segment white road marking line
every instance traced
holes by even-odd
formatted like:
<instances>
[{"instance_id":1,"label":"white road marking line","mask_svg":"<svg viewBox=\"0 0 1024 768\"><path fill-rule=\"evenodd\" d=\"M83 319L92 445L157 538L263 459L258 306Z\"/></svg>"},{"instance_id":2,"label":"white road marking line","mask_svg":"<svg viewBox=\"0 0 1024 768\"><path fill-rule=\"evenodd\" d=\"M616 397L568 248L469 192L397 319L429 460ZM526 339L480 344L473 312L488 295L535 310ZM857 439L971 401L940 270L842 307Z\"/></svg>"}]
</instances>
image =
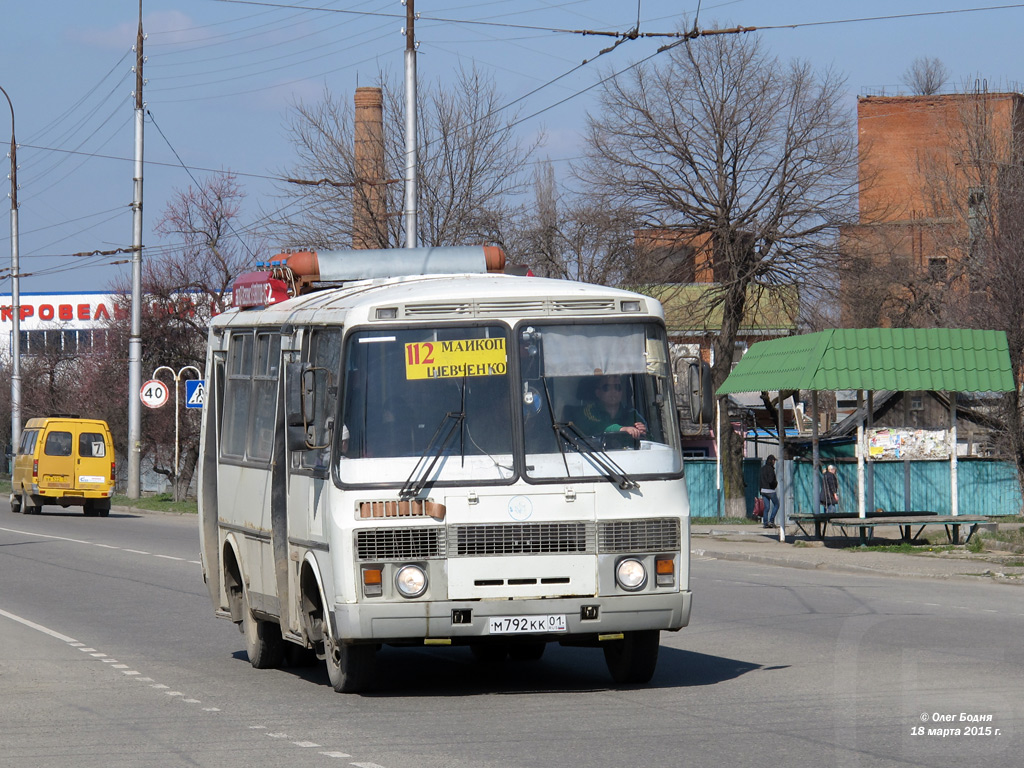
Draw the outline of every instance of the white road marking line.
<instances>
[{"instance_id":1,"label":"white road marking line","mask_svg":"<svg viewBox=\"0 0 1024 768\"><path fill-rule=\"evenodd\" d=\"M128 669L129 665L116 663L116 659L109 658L105 654L85 645L68 636L6 611L0 609L0 615L54 638L91 655L114 668L121 669L123 674L136 680L151 683L150 687L163 691L170 697L185 697L185 693L170 690L168 685L152 682L152 678L139 676L140 672ZM291 741L293 745L303 748L319 748L321 745L314 742L304 741ZM347 758L352 756L347 753L337 751L324 751L321 755L334 758ZM384 768L377 763L350 763L356 768ZM274 732L266 734L271 738L280 739L290 738L286 733ZM201 700L190 698L182 698L183 703L200 704ZM266 725L252 725L248 728L255 730L268 730ZM220 712L218 707L204 707L203 712ZM160 556L168 559L181 560L167 556Z\"/></svg>"},{"instance_id":2,"label":"white road marking line","mask_svg":"<svg viewBox=\"0 0 1024 768\"><path fill-rule=\"evenodd\" d=\"M74 639L38 624L6 611L0 610L0 615L10 619L32 629L36 630L67 643L78 643ZM92 653L97 649L87 649Z\"/></svg>"},{"instance_id":3,"label":"white road marking line","mask_svg":"<svg viewBox=\"0 0 1024 768\"><path fill-rule=\"evenodd\" d=\"M22 530L0 527L0 531L23 535L81 544L139 554L146 555L183 562L188 562L196 564L202 564L198 561L188 561L184 558L158 554L154 555L150 552L139 550L124 548L97 542L76 539L68 537L44 534Z\"/></svg>"}]
</instances>

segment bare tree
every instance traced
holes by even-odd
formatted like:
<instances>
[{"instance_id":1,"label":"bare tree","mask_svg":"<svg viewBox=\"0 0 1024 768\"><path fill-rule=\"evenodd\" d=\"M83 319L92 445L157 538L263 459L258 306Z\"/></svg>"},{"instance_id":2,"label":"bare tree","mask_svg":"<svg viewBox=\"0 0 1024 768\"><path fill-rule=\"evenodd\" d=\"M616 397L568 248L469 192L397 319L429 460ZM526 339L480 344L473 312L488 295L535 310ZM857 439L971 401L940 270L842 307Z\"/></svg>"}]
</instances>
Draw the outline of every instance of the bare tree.
<instances>
[{"instance_id":1,"label":"bare tree","mask_svg":"<svg viewBox=\"0 0 1024 768\"><path fill-rule=\"evenodd\" d=\"M462 70L452 86L429 85L418 88L418 241L426 246L461 245L486 242L504 245L512 235L518 213L516 197L528 189L529 179L523 170L537 144L525 145L515 138L512 126L517 113L501 109L502 99L492 81L473 70ZM367 203L359 198L359 177L354 150L354 108L326 90L319 104L296 104L289 127L298 159L285 176L318 184L292 184L282 190L282 197L288 202L274 218L274 232L287 246L328 248L351 248L354 209ZM382 73L379 83L383 91L385 174L385 218L372 222L377 247L397 247L402 239L401 209L405 151L403 90Z\"/></svg>"},{"instance_id":2,"label":"bare tree","mask_svg":"<svg viewBox=\"0 0 1024 768\"><path fill-rule=\"evenodd\" d=\"M615 286L627 284L635 264L636 250L634 246L636 220L629 208L608 208L582 194L559 192L553 168L549 162L539 167L534 180L535 196L533 215L525 226L519 252L538 275Z\"/></svg>"},{"instance_id":3,"label":"bare tree","mask_svg":"<svg viewBox=\"0 0 1024 768\"><path fill-rule=\"evenodd\" d=\"M915 95L933 95L939 93L950 77L948 70L940 59L931 57L917 57L902 75L902 81Z\"/></svg>"},{"instance_id":4,"label":"bare tree","mask_svg":"<svg viewBox=\"0 0 1024 768\"><path fill-rule=\"evenodd\" d=\"M147 378L161 365L177 372L187 365L204 372L207 328L212 315L230 307L229 285L238 274L251 266L260 245L240 227L239 216L244 194L231 173L213 175L198 186L176 192L153 229L168 240L166 245L148 248L143 262L142 366ZM182 407L180 417L180 464L174 465L174 397L168 406L156 410L144 409L142 458L151 460L155 471L168 477L180 499L189 487L198 457L199 411ZM111 401L110 392L126 392L128 383L126 370L131 290L125 278L110 286L115 296L115 312L107 327L107 343L87 358L90 369L86 397L89 402ZM106 417L114 433L117 450L123 455L128 446L122 442L129 428L123 408L106 409L111 411ZM160 377L169 386L174 386L170 376L164 372ZM186 372L182 378L195 378L194 372Z\"/></svg>"},{"instance_id":5,"label":"bare tree","mask_svg":"<svg viewBox=\"0 0 1024 768\"><path fill-rule=\"evenodd\" d=\"M765 53L757 37L708 36L672 48L661 64L635 67L630 75L612 78L603 85L600 111L589 117L588 157L578 170L579 177L608 207L630 206L647 227L675 232L705 243L711 255L714 280L703 294L704 311L721 308L721 325L714 329L713 383L717 389L729 374L740 323L755 303L752 293L790 285L829 287L835 284L836 227L852 214L855 197L856 134L849 109L844 104L844 81L829 70L817 76L805 62L783 63ZM724 436L727 456L726 494L731 513L739 513L743 490L740 462L741 440L727 432ZM663 280L662 275L651 275L651 284Z\"/></svg>"},{"instance_id":6,"label":"bare tree","mask_svg":"<svg viewBox=\"0 0 1024 768\"><path fill-rule=\"evenodd\" d=\"M1024 137L1017 120L1024 98L1014 93L992 94L981 91L956 96L954 116L949 122L944 151L932 157L923 174L935 209L944 212L950 224L943 229L942 247L948 255L948 272L937 301L943 310L938 323L948 327L975 327L1006 331L1016 388L1002 398L995 426L998 452L1013 458L1021 481L1024 485L1024 400L1021 395L1024 378L1024 293L1020 288L1024 279L1024 179Z\"/></svg>"}]
</instances>

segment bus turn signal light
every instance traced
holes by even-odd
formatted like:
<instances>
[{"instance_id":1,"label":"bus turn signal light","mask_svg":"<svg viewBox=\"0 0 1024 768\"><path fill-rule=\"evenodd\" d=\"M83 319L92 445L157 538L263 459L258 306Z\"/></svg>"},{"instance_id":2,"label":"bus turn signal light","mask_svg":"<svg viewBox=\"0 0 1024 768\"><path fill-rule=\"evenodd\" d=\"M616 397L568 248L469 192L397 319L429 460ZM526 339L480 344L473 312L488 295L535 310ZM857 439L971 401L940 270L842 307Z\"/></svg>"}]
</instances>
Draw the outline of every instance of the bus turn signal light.
<instances>
[{"instance_id":1,"label":"bus turn signal light","mask_svg":"<svg viewBox=\"0 0 1024 768\"><path fill-rule=\"evenodd\" d=\"M673 558L656 559L656 580L657 586L673 586L675 583L675 564Z\"/></svg>"},{"instance_id":2,"label":"bus turn signal light","mask_svg":"<svg viewBox=\"0 0 1024 768\"><path fill-rule=\"evenodd\" d=\"M364 568L362 571L363 589L364 595L368 597L376 597L382 595L382 569L378 568Z\"/></svg>"}]
</instances>

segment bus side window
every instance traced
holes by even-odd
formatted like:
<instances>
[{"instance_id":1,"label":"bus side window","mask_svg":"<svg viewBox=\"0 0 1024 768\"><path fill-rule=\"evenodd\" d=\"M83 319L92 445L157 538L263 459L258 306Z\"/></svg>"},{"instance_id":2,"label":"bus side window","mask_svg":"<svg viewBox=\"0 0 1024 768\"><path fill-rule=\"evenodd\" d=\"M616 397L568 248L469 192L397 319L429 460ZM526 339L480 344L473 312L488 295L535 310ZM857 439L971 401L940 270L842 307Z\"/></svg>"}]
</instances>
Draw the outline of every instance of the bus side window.
<instances>
[{"instance_id":1,"label":"bus side window","mask_svg":"<svg viewBox=\"0 0 1024 768\"><path fill-rule=\"evenodd\" d=\"M304 348L303 361L313 367L313 396L312 431L314 448L303 452L302 465L308 468L323 468L328 466L332 439L341 438L345 429L333 429L333 419L338 401L341 346L341 328L315 328L308 336L308 343Z\"/></svg>"}]
</instances>

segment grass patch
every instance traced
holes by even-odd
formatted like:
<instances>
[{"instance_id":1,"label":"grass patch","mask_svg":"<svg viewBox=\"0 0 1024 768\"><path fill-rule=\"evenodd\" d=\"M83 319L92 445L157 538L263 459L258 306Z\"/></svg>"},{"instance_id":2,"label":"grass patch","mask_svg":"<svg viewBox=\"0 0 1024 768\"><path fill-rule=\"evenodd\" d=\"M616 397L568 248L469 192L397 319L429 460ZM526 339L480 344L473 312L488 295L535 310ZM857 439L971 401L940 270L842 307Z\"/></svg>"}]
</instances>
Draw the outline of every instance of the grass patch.
<instances>
[{"instance_id":1,"label":"grass patch","mask_svg":"<svg viewBox=\"0 0 1024 768\"><path fill-rule=\"evenodd\" d=\"M173 501L173 495L169 493L164 493L152 496L145 496L135 500L123 495L115 495L111 500L111 506L139 510L177 513L184 514L197 514L197 502L193 500Z\"/></svg>"},{"instance_id":2,"label":"grass patch","mask_svg":"<svg viewBox=\"0 0 1024 768\"><path fill-rule=\"evenodd\" d=\"M859 545L844 547L845 550L856 552L884 552L902 554L919 554L923 552L941 552L950 551L960 548L953 545L935 545L924 543L917 544L899 541L889 544L861 546Z\"/></svg>"}]
</instances>

